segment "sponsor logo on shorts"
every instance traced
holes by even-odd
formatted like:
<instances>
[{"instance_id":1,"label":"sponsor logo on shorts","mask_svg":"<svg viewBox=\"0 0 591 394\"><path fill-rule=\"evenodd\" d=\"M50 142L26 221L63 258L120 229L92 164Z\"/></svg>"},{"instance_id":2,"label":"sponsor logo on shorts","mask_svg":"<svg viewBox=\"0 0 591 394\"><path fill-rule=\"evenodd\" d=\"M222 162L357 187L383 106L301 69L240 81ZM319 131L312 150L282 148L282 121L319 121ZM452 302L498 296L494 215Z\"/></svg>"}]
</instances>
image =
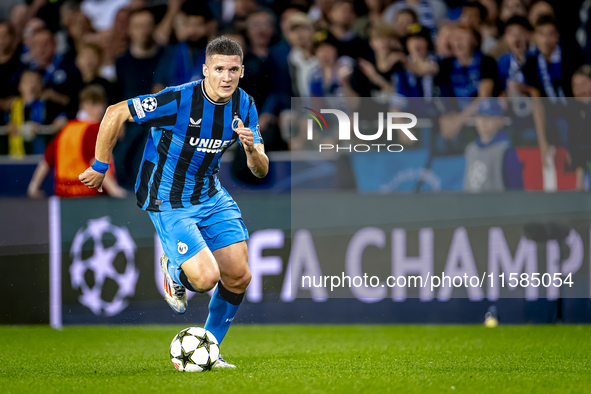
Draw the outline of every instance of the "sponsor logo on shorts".
<instances>
[{"instance_id":1,"label":"sponsor logo on shorts","mask_svg":"<svg viewBox=\"0 0 591 394\"><path fill-rule=\"evenodd\" d=\"M141 104L139 98L134 98L132 101L138 118L140 119L145 117L146 116Z\"/></svg>"},{"instance_id":2,"label":"sponsor logo on shorts","mask_svg":"<svg viewBox=\"0 0 591 394\"><path fill-rule=\"evenodd\" d=\"M180 241L178 241L177 248L178 253L182 255L186 254L188 250L188 246L187 244Z\"/></svg>"}]
</instances>

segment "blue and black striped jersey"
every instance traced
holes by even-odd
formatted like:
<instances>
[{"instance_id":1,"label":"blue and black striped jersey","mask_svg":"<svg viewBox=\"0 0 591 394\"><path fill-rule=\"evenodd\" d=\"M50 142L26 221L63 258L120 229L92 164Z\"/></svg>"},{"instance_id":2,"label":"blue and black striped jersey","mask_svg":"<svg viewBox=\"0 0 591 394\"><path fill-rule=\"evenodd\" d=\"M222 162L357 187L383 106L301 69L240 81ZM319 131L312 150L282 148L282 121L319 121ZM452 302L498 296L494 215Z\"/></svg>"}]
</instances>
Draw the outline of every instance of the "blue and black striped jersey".
<instances>
[{"instance_id":1,"label":"blue and black striped jersey","mask_svg":"<svg viewBox=\"0 0 591 394\"><path fill-rule=\"evenodd\" d=\"M259 130L257 111L252 97L238 87L234 93L228 103L216 103L207 96L201 80L182 85L167 88L156 94L139 96L128 100L128 106L135 123L152 126L145 148L135 187L138 206L145 210L154 211L164 211L198 204L215 195L221 188L217 175L222 154L239 138L232 128L232 121L237 118L243 121L244 125L253 131L255 143L263 143Z\"/></svg>"}]
</instances>

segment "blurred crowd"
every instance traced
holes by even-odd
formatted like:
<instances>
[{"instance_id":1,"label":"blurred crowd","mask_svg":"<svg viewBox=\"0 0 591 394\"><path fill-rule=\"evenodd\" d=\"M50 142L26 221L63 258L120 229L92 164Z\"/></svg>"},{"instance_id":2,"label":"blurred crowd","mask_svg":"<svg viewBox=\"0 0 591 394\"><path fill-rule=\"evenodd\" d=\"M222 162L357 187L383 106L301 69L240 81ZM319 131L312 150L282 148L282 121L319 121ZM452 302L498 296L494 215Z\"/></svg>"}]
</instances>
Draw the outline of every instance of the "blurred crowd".
<instances>
[{"instance_id":1,"label":"blurred crowd","mask_svg":"<svg viewBox=\"0 0 591 394\"><path fill-rule=\"evenodd\" d=\"M514 136L498 134L504 125L496 119L506 115L507 106L461 99L493 97L529 97L551 105L533 104L534 136L530 143L540 149L542 162L553 146L564 146L569 164L579 172L578 186L582 188L583 176L591 159L591 133L586 133L583 110L577 127L553 128L547 124L559 124L560 106L566 106L571 96L587 108L591 103L591 65L591 8L591 0L548 1L538 0L94 0L3 0L0 6L0 122L0 154L43 154L62 129L76 121L91 124L102 117L87 109L92 104L100 104L103 112L108 104L202 78L205 47L212 38L223 34L240 42L245 50L245 74L239 85L255 99L267 151L301 149L305 142L302 135L291 135L289 115L292 97L309 97L326 100L332 97L386 97L391 110L413 109L414 99L423 99L418 106L425 111L437 96L457 98L453 110L439 108L437 136L448 151L466 153L468 183L470 158L477 159L502 143L504 147L489 166L501 166L501 172L519 165L519 159L508 153ZM114 170L120 185L132 190L147 134L142 127L129 123L114 151ZM489 120L476 122L475 133L464 143L458 143L467 120L476 116ZM414 143L400 135L399 142L412 149ZM507 179L503 187L520 183Z\"/></svg>"}]
</instances>

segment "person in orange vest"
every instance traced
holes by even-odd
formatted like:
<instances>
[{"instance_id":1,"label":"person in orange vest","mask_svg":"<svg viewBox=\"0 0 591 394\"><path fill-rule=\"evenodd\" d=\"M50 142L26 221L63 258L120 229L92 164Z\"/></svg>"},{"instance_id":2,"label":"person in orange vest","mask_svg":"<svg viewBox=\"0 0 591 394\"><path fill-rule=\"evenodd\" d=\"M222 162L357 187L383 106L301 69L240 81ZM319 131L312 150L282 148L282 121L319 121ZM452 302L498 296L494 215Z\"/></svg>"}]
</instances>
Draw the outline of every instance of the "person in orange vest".
<instances>
[{"instance_id":1,"label":"person in orange vest","mask_svg":"<svg viewBox=\"0 0 591 394\"><path fill-rule=\"evenodd\" d=\"M34 198L42 197L43 193L40 188L51 167L54 167L55 181L55 195L62 197L78 197L98 195L103 189L90 189L79 182L78 175L91 165L94 161L94 151L100 123L108 105L106 94L103 87L96 85L89 85L80 92L80 111L78 116L79 120L70 120L46 149L44 159L39 162L28 188L27 194ZM126 196L126 191L118 185L113 175L108 172L103 185L109 196L122 198Z\"/></svg>"}]
</instances>

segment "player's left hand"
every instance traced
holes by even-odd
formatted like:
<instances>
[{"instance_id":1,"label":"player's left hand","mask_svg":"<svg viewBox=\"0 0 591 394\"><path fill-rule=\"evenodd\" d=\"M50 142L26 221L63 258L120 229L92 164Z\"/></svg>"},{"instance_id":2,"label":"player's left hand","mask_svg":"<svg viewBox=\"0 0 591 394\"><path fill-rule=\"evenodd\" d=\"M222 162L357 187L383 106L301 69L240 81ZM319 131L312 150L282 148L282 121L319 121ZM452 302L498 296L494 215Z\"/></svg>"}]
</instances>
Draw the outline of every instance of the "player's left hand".
<instances>
[{"instance_id":1,"label":"player's left hand","mask_svg":"<svg viewBox=\"0 0 591 394\"><path fill-rule=\"evenodd\" d=\"M85 185L91 189L96 188L101 194L103 190L102 187L103 181L106 175L95 171L91 166L85 172L79 175L79 180Z\"/></svg>"},{"instance_id":2,"label":"player's left hand","mask_svg":"<svg viewBox=\"0 0 591 394\"><path fill-rule=\"evenodd\" d=\"M247 153L251 153L255 150L254 145L254 134L249 128L245 128L243 122L240 120L238 120L237 125L238 127L234 130L237 134L244 148Z\"/></svg>"}]
</instances>

